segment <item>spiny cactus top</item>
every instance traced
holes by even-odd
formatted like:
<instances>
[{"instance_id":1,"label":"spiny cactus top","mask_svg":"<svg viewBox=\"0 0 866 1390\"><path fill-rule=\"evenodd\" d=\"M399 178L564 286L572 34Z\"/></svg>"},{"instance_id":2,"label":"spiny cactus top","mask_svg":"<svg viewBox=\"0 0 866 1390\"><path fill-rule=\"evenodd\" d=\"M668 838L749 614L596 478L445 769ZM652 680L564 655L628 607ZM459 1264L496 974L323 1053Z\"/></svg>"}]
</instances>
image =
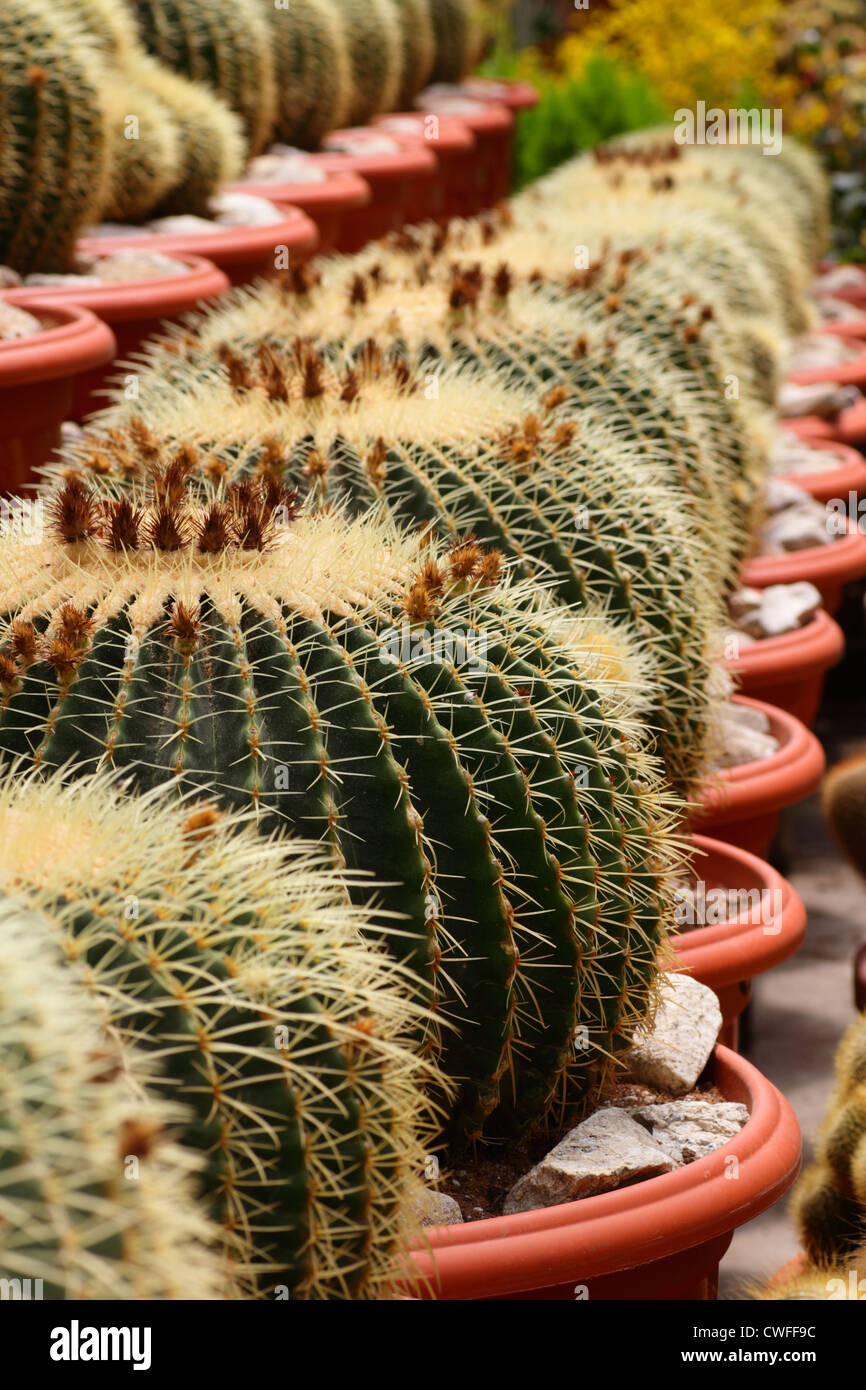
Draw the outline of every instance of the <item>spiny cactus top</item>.
<instances>
[{"instance_id":1,"label":"spiny cactus top","mask_svg":"<svg viewBox=\"0 0 866 1390\"><path fill-rule=\"evenodd\" d=\"M0 1269L4 1280L30 1281L31 1298L82 1300L219 1299L229 1293L217 1230L196 1205L193 1192L202 1165L167 1136L185 1117L179 1105L141 1095L153 1077L153 1065L133 1046L118 1051L105 1036L85 989L64 963L61 949L41 911L4 893L0 906Z\"/></svg>"},{"instance_id":2,"label":"spiny cactus top","mask_svg":"<svg viewBox=\"0 0 866 1390\"><path fill-rule=\"evenodd\" d=\"M537 587L502 582L502 557L465 540L440 553L382 523L348 522L335 513L291 521L292 502L266 483L248 485L201 504L182 487L188 459L157 471L148 501L97 499L75 478L54 500L52 526L40 545L10 539L2 555L7 608L0 648L4 697L0 723L0 750L46 767L70 764L81 771L106 763L129 772L140 789L168 780L258 812L261 823L323 841L351 869L372 875L382 907L404 923L386 944L420 979L443 1026L428 1032L425 1048L461 1086L449 1129L454 1141L523 1124L566 1093L579 1100L593 1090L648 1009L656 977L656 953L672 911L669 868L682 854L670 827L673 808L644 749L639 712L655 696L652 674L624 631L540 603Z\"/></svg>"},{"instance_id":3,"label":"spiny cactus top","mask_svg":"<svg viewBox=\"0 0 866 1390\"><path fill-rule=\"evenodd\" d=\"M359 927L372 919L347 906L344 886L319 850L297 842L269 843L240 821L219 816L213 804L180 805L162 793L121 800L119 786L17 776L14 771L0 785L0 903L14 901L42 919L87 987L107 1036L123 1055L131 1042L148 1053L155 1071L148 1089L185 1108L175 1132L202 1159L201 1196L218 1225L235 1286L242 1292L274 1297L280 1285L295 1298L375 1297L389 1285L433 1133L421 1093L436 1077L416 1056L414 1036L424 1016L412 1002L413 982L372 943L361 943ZM47 1030L65 1050L78 1032L57 1035L55 1024Z\"/></svg>"},{"instance_id":4,"label":"spiny cactus top","mask_svg":"<svg viewBox=\"0 0 866 1390\"><path fill-rule=\"evenodd\" d=\"M700 342L708 316L694 308L658 309L656 323L669 319L668 330L646 328L647 309L639 294L633 310L622 293L615 304L589 291L573 300L525 286L512 291L511 269L503 263L485 275L473 258L445 261L442 275L429 282L429 259L412 251L390 254L383 265L364 255L332 266L317 285L307 274L296 275L283 287L266 287L230 300L224 310L201 319L154 350L138 380L137 402L120 401L101 418L113 426L142 409L162 426L177 399L219 370L219 357L240 356L254 372L256 353L308 335L327 356L364 356L372 348L414 370L434 371L445 361L483 367L492 378L543 398L557 385L572 408L590 407L608 416L627 446L640 441L669 477L685 489L694 524L707 540L707 563L722 584L732 582L748 540L766 456L748 402L726 400L723 367L711 345L704 351Z\"/></svg>"},{"instance_id":5,"label":"spiny cactus top","mask_svg":"<svg viewBox=\"0 0 866 1390\"><path fill-rule=\"evenodd\" d=\"M212 380L192 378L186 393L152 377L140 405L165 433L152 439L160 465L181 447L202 484L264 476L305 489L320 505L347 496L355 510L385 502L399 521L428 527L452 542L470 532L479 543L502 548L523 575L553 587L560 601L578 605L593 597L605 601L611 617L630 622L656 660L662 700L648 715L672 783L687 796L703 772L713 693L711 656L720 622L706 578L710 552L682 509L684 501L658 444L632 442L596 409L569 410L567 386L552 389L540 404L532 390L458 366L431 375L380 354L372 340L339 371L303 341L287 357L265 346L248 363L226 346L220 356L223 371ZM132 429L113 428L74 452L75 465L121 486L145 475L148 465L139 446L140 427L132 416ZM207 426L220 421L218 439Z\"/></svg>"}]
</instances>

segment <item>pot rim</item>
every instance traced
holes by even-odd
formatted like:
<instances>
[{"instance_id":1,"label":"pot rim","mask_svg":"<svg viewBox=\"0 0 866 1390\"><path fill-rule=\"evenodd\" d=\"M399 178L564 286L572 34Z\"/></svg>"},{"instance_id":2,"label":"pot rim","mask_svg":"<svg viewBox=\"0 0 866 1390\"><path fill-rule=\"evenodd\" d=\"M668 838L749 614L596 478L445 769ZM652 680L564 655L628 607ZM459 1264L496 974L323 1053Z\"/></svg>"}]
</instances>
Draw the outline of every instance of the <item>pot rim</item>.
<instances>
[{"instance_id":1,"label":"pot rim","mask_svg":"<svg viewBox=\"0 0 866 1390\"><path fill-rule=\"evenodd\" d=\"M116 350L116 342L109 326L90 310L75 304L56 304L34 297L27 305L28 311L50 326L29 337L0 342L0 390L77 375L103 365L112 360ZM8 298L5 291L0 298Z\"/></svg>"},{"instance_id":2,"label":"pot rim","mask_svg":"<svg viewBox=\"0 0 866 1390\"><path fill-rule=\"evenodd\" d=\"M792 371L787 379L791 382L800 385L807 385L825 382L833 382L842 385L863 385L866 381L866 346L857 357L846 363Z\"/></svg>"},{"instance_id":3,"label":"pot rim","mask_svg":"<svg viewBox=\"0 0 866 1390\"><path fill-rule=\"evenodd\" d=\"M744 878L756 880L760 888L773 894L770 920L752 921L749 914L673 935L671 941L678 959L672 970L681 968L716 990L766 972L796 953L805 938L807 916L804 903L792 885L767 862L741 847L697 833L690 838L700 857L695 857L694 868L699 875L709 869L712 878L720 880L720 886L733 890L744 888Z\"/></svg>"},{"instance_id":4,"label":"pot rim","mask_svg":"<svg viewBox=\"0 0 866 1390\"><path fill-rule=\"evenodd\" d=\"M239 181L223 185L223 191L246 193L265 198L280 204L291 204L309 215L319 212L327 212L366 206L371 200L372 194L369 186L361 175L351 170L339 170L325 169L325 179L319 182L275 182Z\"/></svg>"},{"instance_id":5,"label":"pot rim","mask_svg":"<svg viewBox=\"0 0 866 1390\"><path fill-rule=\"evenodd\" d=\"M747 587L764 588L777 583L787 583L805 579L821 587L821 581L846 581L866 574L866 535L860 532L855 522L848 518L846 522L846 534L838 537L831 544L775 555L753 557L744 562L741 572L741 583Z\"/></svg>"},{"instance_id":6,"label":"pot rim","mask_svg":"<svg viewBox=\"0 0 866 1390\"><path fill-rule=\"evenodd\" d=\"M189 274L164 275L138 280L106 283L96 286L25 287L9 291L8 300L25 308L38 299L54 305L78 305L90 310L109 323L163 319L185 311L200 300L220 294L229 288L229 280L222 270L205 258L187 253L180 253L175 257L188 267ZM109 255L113 252L107 248L99 254Z\"/></svg>"},{"instance_id":7,"label":"pot rim","mask_svg":"<svg viewBox=\"0 0 866 1390\"><path fill-rule=\"evenodd\" d=\"M700 822L710 819L715 826L774 812L794 803L811 794L819 785L825 769L825 752L815 735L796 717L768 703L737 694L733 699L735 703L759 710L768 717L773 735L778 739L780 747L766 759L752 760L718 772L700 791L694 804L698 829Z\"/></svg>"},{"instance_id":8,"label":"pot rim","mask_svg":"<svg viewBox=\"0 0 866 1390\"><path fill-rule=\"evenodd\" d=\"M422 111L402 111L382 114L372 118L371 125L391 133L404 134L410 139L419 140L432 147L435 155L472 152L476 145L476 137L468 125L456 116ZM436 115L440 122L437 137L433 139L424 134L423 123L431 115ZM417 125L418 129L402 129L393 125L396 120Z\"/></svg>"},{"instance_id":9,"label":"pot rim","mask_svg":"<svg viewBox=\"0 0 866 1390\"><path fill-rule=\"evenodd\" d=\"M866 397L841 412L833 422L818 416L790 417L781 420L784 427L792 430L806 439L814 438L823 441L833 441L856 446L866 440Z\"/></svg>"},{"instance_id":10,"label":"pot rim","mask_svg":"<svg viewBox=\"0 0 866 1390\"><path fill-rule=\"evenodd\" d=\"M147 232L117 239L111 248L159 250L170 256L187 254L211 259L220 267L244 262L257 254L264 254L275 246L284 244L292 251L312 251L318 240L318 232L314 222L300 208L272 199L283 214L282 220L265 226L239 227L223 227L218 232L169 235ZM87 254L105 249L105 239L83 237L77 243L78 249Z\"/></svg>"},{"instance_id":11,"label":"pot rim","mask_svg":"<svg viewBox=\"0 0 866 1390\"><path fill-rule=\"evenodd\" d=\"M788 482L805 490L818 500L825 502L840 496L844 499L848 491L866 491L866 461L854 447L832 437L825 440L813 435L799 436L804 443L838 455L841 461L839 467L809 473L776 475L780 480Z\"/></svg>"},{"instance_id":12,"label":"pot rim","mask_svg":"<svg viewBox=\"0 0 866 1390\"><path fill-rule=\"evenodd\" d=\"M390 153L365 153L361 150L354 153L328 150L326 142L323 148L312 156L319 167L328 170L355 172L363 178L379 182L403 179L407 177L432 177L438 167L435 154L428 147L429 143L422 145L418 137L404 136L397 132L387 132L398 148ZM328 133L324 142L346 136L355 138L363 134L371 135L379 133L370 126L344 128Z\"/></svg>"},{"instance_id":13,"label":"pot rim","mask_svg":"<svg viewBox=\"0 0 866 1390\"><path fill-rule=\"evenodd\" d=\"M779 635L757 639L753 644L745 647L740 657L727 659L724 664L727 670L744 679L756 680L785 678L786 683L793 683L829 669L841 659L845 648L845 638L841 628L824 609L820 608L809 622L797 629Z\"/></svg>"},{"instance_id":14,"label":"pot rim","mask_svg":"<svg viewBox=\"0 0 866 1390\"><path fill-rule=\"evenodd\" d=\"M518 79L496 78L488 78L481 76L472 76L459 85L468 96L484 101L497 102L516 112L532 108L539 104L540 95L537 89L529 83Z\"/></svg>"},{"instance_id":15,"label":"pot rim","mask_svg":"<svg viewBox=\"0 0 866 1390\"><path fill-rule=\"evenodd\" d=\"M778 1090L745 1058L717 1043L712 1060L714 1079L726 1098L746 1103L750 1117L740 1133L709 1155L673 1171L618 1190L536 1211L429 1229L423 1242L414 1246L411 1256L415 1269L433 1290L438 1286L446 1297L494 1296L553 1286L574 1279L584 1281L649 1263L699 1245L727 1233L764 1211L790 1187L800 1167L801 1134L792 1108ZM736 1158L737 1182L728 1179L730 1158Z\"/></svg>"},{"instance_id":16,"label":"pot rim","mask_svg":"<svg viewBox=\"0 0 866 1390\"><path fill-rule=\"evenodd\" d=\"M466 125L476 135L502 134L513 129L515 119L511 110L501 102L461 95L433 97L428 105L423 105L424 97L423 92L415 100L416 108L423 113L454 116Z\"/></svg>"}]
</instances>

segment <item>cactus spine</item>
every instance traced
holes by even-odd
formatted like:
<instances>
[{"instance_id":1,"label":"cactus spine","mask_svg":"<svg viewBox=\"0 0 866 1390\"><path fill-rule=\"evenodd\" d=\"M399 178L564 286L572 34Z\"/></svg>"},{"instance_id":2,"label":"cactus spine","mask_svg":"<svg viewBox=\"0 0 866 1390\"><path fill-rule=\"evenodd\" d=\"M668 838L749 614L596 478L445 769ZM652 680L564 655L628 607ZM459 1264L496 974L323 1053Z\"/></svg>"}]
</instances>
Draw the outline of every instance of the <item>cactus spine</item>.
<instances>
[{"instance_id":1,"label":"cactus spine","mask_svg":"<svg viewBox=\"0 0 866 1390\"><path fill-rule=\"evenodd\" d=\"M389 1283L425 1155L424 1139L432 1137L420 1091L432 1074L417 1058L413 1035L423 1015L411 1002L412 983L357 931L367 918L347 906L343 882L310 845L266 842L235 818L220 818L212 805L187 806L163 794L121 800L117 788L16 775L13 769L0 793L0 901L13 899L42 917L93 997L107 1035L122 1052L134 1041L161 1068L147 1088L189 1112L178 1124L179 1138L202 1161L201 1196L219 1229L234 1282L241 1292L267 1296L283 1285L295 1298L376 1297Z\"/></svg>"},{"instance_id":2,"label":"cactus spine","mask_svg":"<svg viewBox=\"0 0 866 1390\"><path fill-rule=\"evenodd\" d=\"M96 219L105 200L110 174L107 118L101 95L102 73L98 51L74 16L59 10L48 0L7 0L0 17L0 259L20 271L66 272L73 263L76 239L89 221Z\"/></svg>"},{"instance_id":3,"label":"cactus spine","mask_svg":"<svg viewBox=\"0 0 866 1390\"><path fill-rule=\"evenodd\" d=\"M153 1081L149 1061L136 1049L114 1050L104 1036L96 1009L66 963L43 914L17 899L0 899L0 1266L4 1280L43 1281L38 1297L75 1300L218 1299L228 1294L217 1230L197 1208L192 1190L201 1165L165 1136L184 1117L178 1106L141 1094Z\"/></svg>"},{"instance_id":4,"label":"cactus spine","mask_svg":"<svg viewBox=\"0 0 866 1390\"><path fill-rule=\"evenodd\" d=\"M263 830L283 827L325 843L351 870L373 874L383 907L405 923L388 946L420 979L445 1029L426 1044L460 1088L448 1132L456 1142L521 1126L566 1093L577 1102L592 1092L651 1003L658 947L670 909L669 864L680 858L669 828L672 809L644 752L630 687L604 673L628 660L628 638L600 625L603 662L567 613L537 611L538 595L499 582L500 557L458 544L440 558L392 530L330 516L290 521L293 504L277 483L242 484L201 505L182 486L191 461L187 450L157 478L146 503L100 502L72 478L55 500L53 533L27 555L6 551L10 574L19 572L8 599L0 747L43 768L71 764L82 773L105 763L124 770L141 790L168 781L214 795L227 806L255 807ZM576 1056L572 1044L575 1028L584 1027L590 1046ZM154 438L140 426L138 448L151 450ZM625 678L649 685L645 668Z\"/></svg>"}]
</instances>

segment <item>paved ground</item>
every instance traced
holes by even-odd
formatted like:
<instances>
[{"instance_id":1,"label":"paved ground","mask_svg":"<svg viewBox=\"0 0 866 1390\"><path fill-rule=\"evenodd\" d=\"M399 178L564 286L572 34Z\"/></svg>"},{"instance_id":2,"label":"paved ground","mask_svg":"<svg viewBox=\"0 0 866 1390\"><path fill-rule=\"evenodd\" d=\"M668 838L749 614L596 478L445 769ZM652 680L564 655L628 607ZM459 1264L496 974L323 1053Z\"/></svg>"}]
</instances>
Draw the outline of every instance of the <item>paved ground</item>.
<instances>
[{"instance_id":1,"label":"paved ground","mask_svg":"<svg viewBox=\"0 0 866 1390\"><path fill-rule=\"evenodd\" d=\"M837 1041L855 1014L852 995L852 956L866 934L866 886L838 853L823 820L816 796L789 811L772 857L803 897L808 914L806 943L795 958L756 982L749 1043L742 1050L788 1099L797 1114L809 1155L812 1136L823 1116ZM824 743L829 765L856 751L866 751L866 643L863 638L862 607L858 602L845 626L849 634L849 653L843 666L833 673L815 731ZM720 1298L737 1298L745 1280L761 1279L797 1253L797 1241L784 1200L737 1233L721 1267Z\"/></svg>"}]
</instances>

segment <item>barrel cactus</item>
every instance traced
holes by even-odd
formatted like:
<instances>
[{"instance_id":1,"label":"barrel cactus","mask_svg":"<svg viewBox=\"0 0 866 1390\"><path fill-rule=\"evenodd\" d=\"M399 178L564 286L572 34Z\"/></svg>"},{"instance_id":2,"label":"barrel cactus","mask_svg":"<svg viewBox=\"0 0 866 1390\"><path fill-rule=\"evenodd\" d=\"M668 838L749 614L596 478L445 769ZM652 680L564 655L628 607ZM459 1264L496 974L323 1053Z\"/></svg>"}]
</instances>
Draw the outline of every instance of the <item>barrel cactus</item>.
<instances>
[{"instance_id":1,"label":"barrel cactus","mask_svg":"<svg viewBox=\"0 0 866 1390\"><path fill-rule=\"evenodd\" d=\"M430 82L443 83L459 83L468 73L480 56L481 40L476 9L472 0L425 0L429 10L435 38L435 55L430 77Z\"/></svg>"},{"instance_id":2,"label":"barrel cactus","mask_svg":"<svg viewBox=\"0 0 866 1390\"><path fill-rule=\"evenodd\" d=\"M277 86L277 111L273 134L280 140L297 147L316 149L327 131L347 125L353 98L352 71L348 40L339 12L330 0L291 0L290 4L278 8L269 0L260 0L271 33Z\"/></svg>"},{"instance_id":3,"label":"barrel cactus","mask_svg":"<svg viewBox=\"0 0 866 1390\"><path fill-rule=\"evenodd\" d=\"M4 1281L20 1281L17 1297L79 1300L218 1299L229 1293L217 1230L198 1208L192 1189L201 1165L167 1136L184 1116L177 1106L148 1096L152 1063L134 1048L117 1051L106 1038L85 987L71 972L42 912L4 890L0 908L0 1266Z\"/></svg>"},{"instance_id":4,"label":"barrel cactus","mask_svg":"<svg viewBox=\"0 0 866 1390\"><path fill-rule=\"evenodd\" d=\"M351 66L351 95L348 114L348 125L364 125L373 115L394 109L403 83L404 50L400 32L400 18L396 0L331 0L345 34Z\"/></svg>"},{"instance_id":5,"label":"barrel cactus","mask_svg":"<svg viewBox=\"0 0 866 1390\"><path fill-rule=\"evenodd\" d=\"M402 79L395 101L396 108L402 110L410 108L415 97L426 85L432 71L436 52L436 44L431 12L427 0L394 0L399 22L399 33L402 50Z\"/></svg>"},{"instance_id":6,"label":"barrel cactus","mask_svg":"<svg viewBox=\"0 0 866 1390\"><path fill-rule=\"evenodd\" d=\"M110 167L108 117L101 93L103 71L98 48L75 17L47 0L7 0L0 16L0 260L21 272L67 272L74 263L76 239L91 220L97 220L109 189Z\"/></svg>"},{"instance_id":7,"label":"barrel cactus","mask_svg":"<svg viewBox=\"0 0 866 1390\"><path fill-rule=\"evenodd\" d=\"M400 523L423 526L451 543L470 533L479 544L501 548L522 575L551 588L560 602L578 607L593 599L606 603L611 618L629 624L654 653L660 698L647 715L672 785L688 796L703 773L716 695L711 656L722 618L703 582L708 554L683 512L683 497L659 450L627 439L596 409L571 410L556 387L543 398L502 378L455 365L430 375L371 351L349 358L341 371L302 341L286 357L265 346L249 365L224 346L222 380L194 380L176 400L164 378L136 402L161 424L164 464L174 449L189 448L199 482L260 477L263 469L324 505L345 497L355 512L385 504ZM135 435L119 427L74 452L75 465L121 488L134 485Z\"/></svg>"},{"instance_id":8,"label":"barrel cactus","mask_svg":"<svg viewBox=\"0 0 866 1390\"><path fill-rule=\"evenodd\" d=\"M213 88L232 110L240 114L251 154L259 153L271 136L277 109L277 93L270 31L257 0L139 0L132 0L141 42L148 51L170 69Z\"/></svg>"},{"instance_id":9,"label":"barrel cactus","mask_svg":"<svg viewBox=\"0 0 866 1390\"><path fill-rule=\"evenodd\" d=\"M861 1016L847 1031L838 1049L836 1061L836 1082L817 1141L815 1159L800 1178L793 1195L793 1211L807 1255L815 1263L831 1263L849 1257L862 1241L866 1224L866 1018Z\"/></svg>"},{"instance_id":10,"label":"barrel cactus","mask_svg":"<svg viewBox=\"0 0 866 1390\"><path fill-rule=\"evenodd\" d=\"M237 818L220 816L212 803L185 804L164 790L130 799L109 784L22 775L14 768L0 791L0 898L41 917L91 995L109 1043L122 1052L133 1041L159 1068L146 1089L185 1109L174 1130L201 1165L201 1201L219 1233L234 1287L243 1295L313 1298L377 1297L391 1285L405 1230L411 1232L411 1206L433 1135L421 1091L433 1075L416 1054L416 1037L425 1016L412 1002L413 983L358 931L370 919L347 904L344 884L321 850L301 843L270 843Z\"/></svg>"},{"instance_id":11,"label":"barrel cactus","mask_svg":"<svg viewBox=\"0 0 866 1390\"><path fill-rule=\"evenodd\" d=\"M681 856L670 826L674 808L645 749L637 705L652 697L652 674L628 633L541 603L536 587L502 581L500 556L461 539L439 554L416 533L402 537L389 522L349 521L333 510L305 520L277 479L244 480L209 499L189 488L190 452L182 451L155 475L146 497L98 498L73 476L54 499L49 530L40 546L8 542L1 747L4 757L83 773L108 763L143 791L164 781L212 795L227 807L255 808L262 831L288 829L329 846L341 864L376 881L382 909L402 922L385 944L418 981L442 1028L428 1031L424 1050L460 1088L446 1130L454 1144L521 1127L566 1093L576 1105L594 1091L652 1002L657 951L671 913L670 868ZM138 425L138 449L153 450L153 435Z\"/></svg>"}]
</instances>

